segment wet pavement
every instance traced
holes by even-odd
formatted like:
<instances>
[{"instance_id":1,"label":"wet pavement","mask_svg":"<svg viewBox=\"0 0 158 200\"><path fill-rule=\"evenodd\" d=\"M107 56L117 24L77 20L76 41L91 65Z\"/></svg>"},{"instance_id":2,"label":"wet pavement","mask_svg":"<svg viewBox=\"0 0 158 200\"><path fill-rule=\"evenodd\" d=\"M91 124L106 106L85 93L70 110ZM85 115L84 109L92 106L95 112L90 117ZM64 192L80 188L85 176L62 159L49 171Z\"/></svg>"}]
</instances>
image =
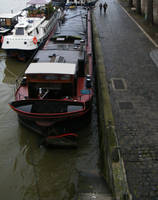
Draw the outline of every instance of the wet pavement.
<instances>
[{"instance_id":1,"label":"wet pavement","mask_svg":"<svg viewBox=\"0 0 158 200\"><path fill-rule=\"evenodd\" d=\"M155 47L152 43L129 17L124 11L117 0L106 0L108 6L107 13L100 13L99 8L99 2L105 3L100 0L96 5L94 13L101 43L108 83L109 83L109 90L113 112L115 120L116 132L118 137L122 155L124 160L128 183L134 200L154 200L158 199L158 172L157 174L158 166L158 82L157 51Z\"/></svg>"}]
</instances>

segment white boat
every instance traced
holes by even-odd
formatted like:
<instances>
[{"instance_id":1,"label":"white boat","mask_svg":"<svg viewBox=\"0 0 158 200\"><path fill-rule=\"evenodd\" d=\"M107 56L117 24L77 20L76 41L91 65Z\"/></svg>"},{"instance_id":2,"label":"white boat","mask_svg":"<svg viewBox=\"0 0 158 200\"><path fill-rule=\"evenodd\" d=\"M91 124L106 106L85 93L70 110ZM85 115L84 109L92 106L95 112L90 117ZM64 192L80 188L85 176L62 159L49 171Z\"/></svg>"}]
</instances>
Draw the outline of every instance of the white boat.
<instances>
[{"instance_id":1,"label":"white boat","mask_svg":"<svg viewBox=\"0 0 158 200\"><path fill-rule=\"evenodd\" d=\"M15 26L13 30L12 31L12 35L10 35L4 36L2 45L2 49L6 50L6 51L9 56L16 57L19 59L17 60L25 61L29 59L34 53L45 41L51 32L52 32L61 16L61 10L52 7L53 10L49 11L45 9L48 7L38 7L38 9L33 6L33 7L26 11L24 12L27 12L27 16L23 16Z\"/></svg>"},{"instance_id":2,"label":"white boat","mask_svg":"<svg viewBox=\"0 0 158 200\"><path fill-rule=\"evenodd\" d=\"M9 13L2 13L4 14L0 14L0 47L2 42L3 42L3 36L9 34L14 27L18 22L18 15L19 17L20 13L14 13L16 14L11 13L7 14Z\"/></svg>"}]
</instances>

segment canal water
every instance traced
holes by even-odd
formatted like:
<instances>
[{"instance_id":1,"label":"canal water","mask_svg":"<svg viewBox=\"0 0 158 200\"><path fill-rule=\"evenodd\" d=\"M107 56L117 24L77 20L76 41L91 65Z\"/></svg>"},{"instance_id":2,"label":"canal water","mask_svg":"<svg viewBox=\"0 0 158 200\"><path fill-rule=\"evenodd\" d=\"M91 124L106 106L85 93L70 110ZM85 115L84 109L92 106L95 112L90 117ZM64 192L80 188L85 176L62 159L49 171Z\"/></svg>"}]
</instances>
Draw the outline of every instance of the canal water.
<instances>
[{"instance_id":1,"label":"canal water","mask_svg":"<svg viewBox=\"0 0 158 200\"><path fill-rule=\"evenodd\" d=\"M20 200L71 200L76 199L77 192L80 192L82 181L87 179L85 174L95 174L99 172L98 162L99 158L97 125L96 104L96 99L94 97L90 123L85 124L81 122L84 126L76 132L80 134L78 148L74 149L59 149L47 148L40 145L40 137L34 133L19 124L16 113L9 108L8 103L14 99L15 87L15 80L26 70L26 64L19 62L12 58L8 58L3 50L0 50L0 199L7 200L13 199ZM13 0L5 0L3 4L7 8ZM17 0L13 2L18 5L24 0ZM2 13L2 7L0 11Z\"/></svg>"}]
</instances>

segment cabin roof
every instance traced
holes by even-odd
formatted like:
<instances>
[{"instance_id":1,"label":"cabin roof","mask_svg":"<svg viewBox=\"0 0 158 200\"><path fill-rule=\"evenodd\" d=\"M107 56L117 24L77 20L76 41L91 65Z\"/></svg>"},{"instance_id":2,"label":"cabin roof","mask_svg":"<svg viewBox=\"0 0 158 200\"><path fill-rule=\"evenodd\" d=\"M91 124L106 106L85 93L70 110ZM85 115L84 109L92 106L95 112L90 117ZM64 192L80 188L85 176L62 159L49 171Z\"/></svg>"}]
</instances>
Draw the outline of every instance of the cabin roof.
<instances>
[{"instance_id":1,"label":"cabin roof","mask_svg":"<svg viewBox=\"0 0 158 200\"><path fill-rule=\"evenodd\" d=\"M20 21L19 22L19 23L14 26L17 28L24 28L28 26L29 25L28 33L29 32L31 32L33 30L42 23L43 20L44 22L45 17L41 17L43 18L26 18Z\"/></svg>"},{"instance_id":2,"label":"cabin roof","mask_svg":"<svg viewBox=\"0 0 158 200\"><path fill-rule=\"evenodd\" d=\"M62 45L62 43L60 47L60 43L58 46L54 45L54 48L56 48L59 50L51 49L43 50L39 50L35 57L38 61L38 63L43 62L50 62L48 63L52 62L53 64L53 61L51 61L53 55L57 56L61 56L64 57L65 62L68 63L75 63L79 60L77 59L84 60L84 52L82 51L76 50L74 49L74 45L71 46L67 45ZM65 48L65 50L61 50L63 49ZM49 48L49 46L46 47ZM56 62L55 60L54 62Z\"/></svg>"},{"instance_id":3,"label":"cabin roof","mask_svg":"<svg viewBox=\"0 0 158 200\"><path fill-rule=\"evenodd\" d=\"M19 13L13 13L15 14L9 13L4 13L0 14L0 18L10 18L10 19L15 17L19 15L20 15L21 12L17 12Z\"/></svg>"},{"instance_id":4,"label":"cabin roof","mask_svg":"<svg viewBox=\"0 0 158 200\"><path fill-rule=\"evenodd\" d=\"M20 22L22 23L19 23L14 27L19 28L24 28L28 26L28 23L24 22Z\"/></svg>"},{"instance_id":5,"label":"cabin roof","mask_svg":"<svg viewBox=\"0 0 158 200\"><path fill-rule=\"evenodd\" d=\"M68 63L31 63L27 69L26 69L25 73L26 75L29 74L63 74L74 75L76 72L76 64Z\"/></svg>"}]
</instances>

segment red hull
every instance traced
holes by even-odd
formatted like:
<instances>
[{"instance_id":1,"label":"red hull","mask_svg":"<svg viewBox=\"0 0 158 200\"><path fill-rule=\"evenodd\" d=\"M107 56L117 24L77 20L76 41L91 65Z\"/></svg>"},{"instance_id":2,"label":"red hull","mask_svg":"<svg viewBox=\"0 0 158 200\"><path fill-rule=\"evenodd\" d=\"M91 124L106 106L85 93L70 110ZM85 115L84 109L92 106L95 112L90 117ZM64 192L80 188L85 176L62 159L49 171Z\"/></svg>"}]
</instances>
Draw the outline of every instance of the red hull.
<instances>
[{"instance_id":1,"label":"red hull","mask_svg":"<svg viewBox=\"0 0 158 200\"><path fill-rule=\"evenodd\" d=\"M42 135L49 136L47 135L52 135L54 125L61 122L80 119L87 116L90 110L92 105L93 91L91 83L91 79L93 70L92 40L91 29L91 16L89 10L87 20L87 31L88 35L87 40L87 44L85 41L85 49L82 54L82 49L78 50L80 57L75 57L76 60L72 63L77 66L72 74L67 77L71 78L67 79L63 74L63 78L59 73L57 79L53 79L45 78L47 76L45 74L41 75L39 72L37 81L34 74L26 74L28 75L27 79L30 76L29 82L20 85L15 95L16 101L9 103L10 107L16 112L17 112L20 122L29 128L37 132ZM61 94L58 98L54 98L52 90L58 89L57 84L67 87L61 87ZM38 93L41 88L43 83L46 96L41 97L37 96L36 92L38 86ZM80 68L76 63L80 61ZM54 83L56 88L50 85ZM46 53L50 52L47 48ZM76 52L74 49L72 54ZM48 45L49 41L45 44ZM52 55L51 57L52 61L53 59ZM83 57L86 60L82 60ZM47 94L46 90L49 91ZM71 86L69 88L66 86ZM33 90L28 90L31 88Z\"/></svg>"},{"instance_id":2,"label":"red hull","mask_svg":"<svg viewBox=\"0 0 158 200\"><path fill-rule=\"evenodd\" d=\"M87 114L91 108L91 101L87 102L86 105L84 103L78 102L67 101L47 100L48 101L40 100L22 100L20 101L16 101L9 104L12 109L17 112L18 116L20 120L25 126L29 127L33 126L34 127L38 126L39 127L36 129L41 129L40 134L44 135L48 133L45 132L46 129L51 129L56 123L61 122L66 120L66 121L74 119L79 119L83 116ZM60 106L60 113L58 110L58 113L51 113L51 109L53 112L57 111L56 107L57 109L58 103ZM40 105L46 105L44 106L46 107L42 106L42 110ZM68 110L65 113L64 110ZM48 112L46 113L47 108ZM62 108L63 106L63 110L62 112Z\"/></svg>"}]
</instances>

